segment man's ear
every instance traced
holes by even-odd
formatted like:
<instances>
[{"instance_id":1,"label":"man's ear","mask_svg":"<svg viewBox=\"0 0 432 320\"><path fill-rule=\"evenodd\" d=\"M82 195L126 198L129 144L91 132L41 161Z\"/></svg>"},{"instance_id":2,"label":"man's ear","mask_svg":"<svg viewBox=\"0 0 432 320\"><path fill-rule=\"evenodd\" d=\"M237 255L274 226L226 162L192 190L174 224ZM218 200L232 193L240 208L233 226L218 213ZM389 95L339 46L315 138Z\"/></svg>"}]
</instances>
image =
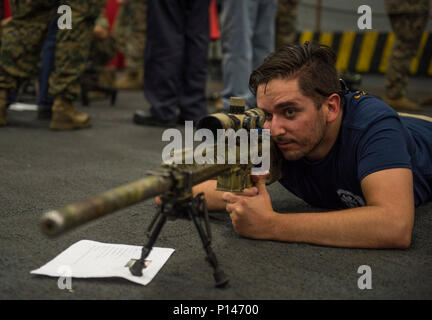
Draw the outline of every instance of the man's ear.
<instances>
[{"instance_id":1,"label":"man's ear","mask_svg":"<svg viewBox=\"0 0 432 320\"><path fill-rule=\"evenodd\" d=\"M332 93L327 99L327 122L331 123L332 122L336 120L338 116L341 111L341 96L336 93Z\"/></svg>"}]
</instances>

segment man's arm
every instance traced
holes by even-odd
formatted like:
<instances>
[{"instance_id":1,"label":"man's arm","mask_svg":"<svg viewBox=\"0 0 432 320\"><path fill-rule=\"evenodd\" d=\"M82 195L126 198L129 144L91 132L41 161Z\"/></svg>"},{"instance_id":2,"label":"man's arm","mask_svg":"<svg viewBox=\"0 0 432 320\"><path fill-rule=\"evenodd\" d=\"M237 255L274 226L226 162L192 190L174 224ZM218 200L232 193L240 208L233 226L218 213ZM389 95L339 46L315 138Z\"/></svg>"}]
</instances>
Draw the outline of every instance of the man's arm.
<instances>
[{"instance_id":1,"label":"man's arm","mask_svg":"<svg viewBox=\"0 0 432 320\"><path fill-rule=\"evenodd\" d=\"M194 197L199 193L204 192L205 197L208 211L225 211L226 204L222 197L224 193L223 191L217 191L216 188L217 184L217 180L209 180L197 185L192 188Z\"/></svg>"},{"instance_id":2,"label":"man's arm","mask_svg":"<svg viewBox=\"0 0 432 320\"><path fill-rule=\"evenodd\" d=\"M367 203L364 207L329 212L282 214L274 212L271 205L271 201L262 179L257 182L258 196L246 198L230 193L224 193L223 198L227 203L226 209L230 214L235 231L246 237L292 242L302 242L330 246L368 248L409 248L414 220L414 202L412 172L408 169L397 168L379 171L369 175L362 180L361 187Z\"/></svg>"}]
</instances>

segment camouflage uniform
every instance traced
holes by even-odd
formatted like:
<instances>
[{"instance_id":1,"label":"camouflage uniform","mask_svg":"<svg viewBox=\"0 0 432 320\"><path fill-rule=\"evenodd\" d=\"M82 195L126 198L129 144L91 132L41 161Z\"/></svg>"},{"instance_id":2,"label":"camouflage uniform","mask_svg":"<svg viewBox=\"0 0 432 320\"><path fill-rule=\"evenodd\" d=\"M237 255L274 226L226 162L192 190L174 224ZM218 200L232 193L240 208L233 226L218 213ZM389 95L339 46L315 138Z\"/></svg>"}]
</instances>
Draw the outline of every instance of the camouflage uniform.
<instances>
[{"instance_id":1,"label":"camouflage uniform","mask_svg":"<svg viewBox=\"0 0 432 320\"><path fill-rule=\"evenodd\" d=\"M147 0L130 0L121 7L117 16L114 28L114 35L117 45L118 50L126 57L126 68L130 69L141 70L144 64L144 51L146 39L146 33L147 25L146 21L147 7Z\"/></svg>"},{"instance_id":2,"label":"camouflage uniform","mask_svg":"<svg viewBox=\"0 0 432 320\"><path fill-rule=\"evenodd\" d=\"M295 42L297 34L297 11L299 0L278 0L278 6L276 16L276 50L285 45L290 44Z\"/></svg>"},{"instance_id":3,"label":"camouflage uniform","mask_svg":"<svg viewBox=\"0 0 432 320\"><path fill-rule=\"evenodd\" d=\"M390 56L388 67L386 74L386 96L390 99L397 99L405 97L410 64L417 52L421 38L427 23L429 7L429 0L407 0L403 1L397 0L386 0L385 4L395 36L395 43Z\"/></svg>"},{"instance_id":4,"label":"camouflage uniform","mask_svg":"<svg viewBox=\"0 0 432 320\"><path fill-rule=\"evenodd\" d=\"M40 58L40 53L48 24L60 5L68 5L72 10L72 29L58 30L55 60L55 71L51 74L49 84L49 94L54 97L59 97L69 100L74 100L80 93L79 78L85 68L89 53L92 40L92 34L94 23L106 1L107 0L11 0L13 18L4 29L0 54L0 89L11 91L17 91L19 78L27 78L36 73Z\"/></svg>"}]
</instances>

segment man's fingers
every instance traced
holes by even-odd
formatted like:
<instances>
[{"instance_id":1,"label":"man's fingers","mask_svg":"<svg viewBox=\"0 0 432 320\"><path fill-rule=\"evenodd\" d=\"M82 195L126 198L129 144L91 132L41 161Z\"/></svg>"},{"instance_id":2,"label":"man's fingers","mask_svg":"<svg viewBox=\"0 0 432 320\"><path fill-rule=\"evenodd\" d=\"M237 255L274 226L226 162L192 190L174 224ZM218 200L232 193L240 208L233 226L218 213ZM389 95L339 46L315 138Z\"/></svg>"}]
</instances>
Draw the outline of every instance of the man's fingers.
<instances>
[{"instance_id":1,"label":"man's fingers","mask_svg":"<svg viewBox=\"0 0 432 320\"><path fill-rule=\"evenodd\" d=\"M228 213L232 213L234 210L234 204L229 204L229 202L226 206L226 210Z\"/></svg>"},{"instance_id":2,"label":"man's fingers","mask_svg":"<svg viewBox=\"0 0 432 320\"><path fill-rule=\"evenodd\" d=\"M256 187L258 191L258 193L265 192L266 190L266 179L267 175L252 175L252 179L255 184Z\"/></svg>"},{"instance_id":3,"label":"man's fingers","mask_svg":"<svg viewBox=\"0 0 432 320\"><path fill-rule=\"evenodd\" d=\"M233 203L239 200L239 196L237 196L233 193L229 192L225 192L224 194L223 192L222 199L225 201L229 203Z\"/></svg>"},{"instance_id":4,"label":"man's fingers","mask_svg":"<svg viewBox=\"0 0 432 320\"><path fill-rule=\"evenodd\" d=\"M246 196L256 196L258 193L258 189L256 187L252 187L250 188L244 189L242 193L241 194L241 195Z\"/></svg>"},{"instance_id":5,"label":"man's fingers","mask_svg":"<svg viewBox=\"0 0 432 320\"><path fill-rule=\"evenodd\" d=\"M226 211L229 212L232 219L232 215L237 214L237 215L241 215L243 212L243 207L237 203L233 203L235 204L227 204L226 207Z\"/></svg>"},{"instance_id":6,"label":"man's fingers","mask_svg":"<svg viewBox=\"0 0 432 320\"><path fill-rule=\"evenodd\" d=\"M155 202L158 207L160 207L162 203L162 202L159 196L155 197Z\"/></svg>"},{"instance_id":7,"label":"man's fingers","mask_svg":"<svg viewBox=\"0 0 432 320\"><path fill-rule=\"evenodd\" d=\"M231 197L231 193L225 192L222 194L222 198L225 202L229 202L229 200Z\"/></svg>"}]
</instances>

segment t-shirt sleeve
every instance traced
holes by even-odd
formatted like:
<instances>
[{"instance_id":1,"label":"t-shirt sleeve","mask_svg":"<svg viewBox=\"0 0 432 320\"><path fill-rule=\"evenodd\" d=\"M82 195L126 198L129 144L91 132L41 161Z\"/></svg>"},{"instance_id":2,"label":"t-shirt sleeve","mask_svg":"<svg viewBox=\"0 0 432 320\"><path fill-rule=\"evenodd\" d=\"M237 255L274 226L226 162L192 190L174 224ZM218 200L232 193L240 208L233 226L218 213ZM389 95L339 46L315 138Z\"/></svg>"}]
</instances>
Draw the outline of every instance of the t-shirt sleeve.
<instances>
[{"instance_id":1,"label":"t-shirt sleeve","mask_svg":"<svg viewBox=\"0 0 432 320\"><path fill-rule=\"evenodd\" d=\"M358 165L357 174L360 181L368 175L378 171L394 168L411 168L411 158L408 147L406 138L404 132L404 128L399 118L395 117L388 117L375 122L368 128L359 141L357 152Z\"/></svg>"}]
</instances>

